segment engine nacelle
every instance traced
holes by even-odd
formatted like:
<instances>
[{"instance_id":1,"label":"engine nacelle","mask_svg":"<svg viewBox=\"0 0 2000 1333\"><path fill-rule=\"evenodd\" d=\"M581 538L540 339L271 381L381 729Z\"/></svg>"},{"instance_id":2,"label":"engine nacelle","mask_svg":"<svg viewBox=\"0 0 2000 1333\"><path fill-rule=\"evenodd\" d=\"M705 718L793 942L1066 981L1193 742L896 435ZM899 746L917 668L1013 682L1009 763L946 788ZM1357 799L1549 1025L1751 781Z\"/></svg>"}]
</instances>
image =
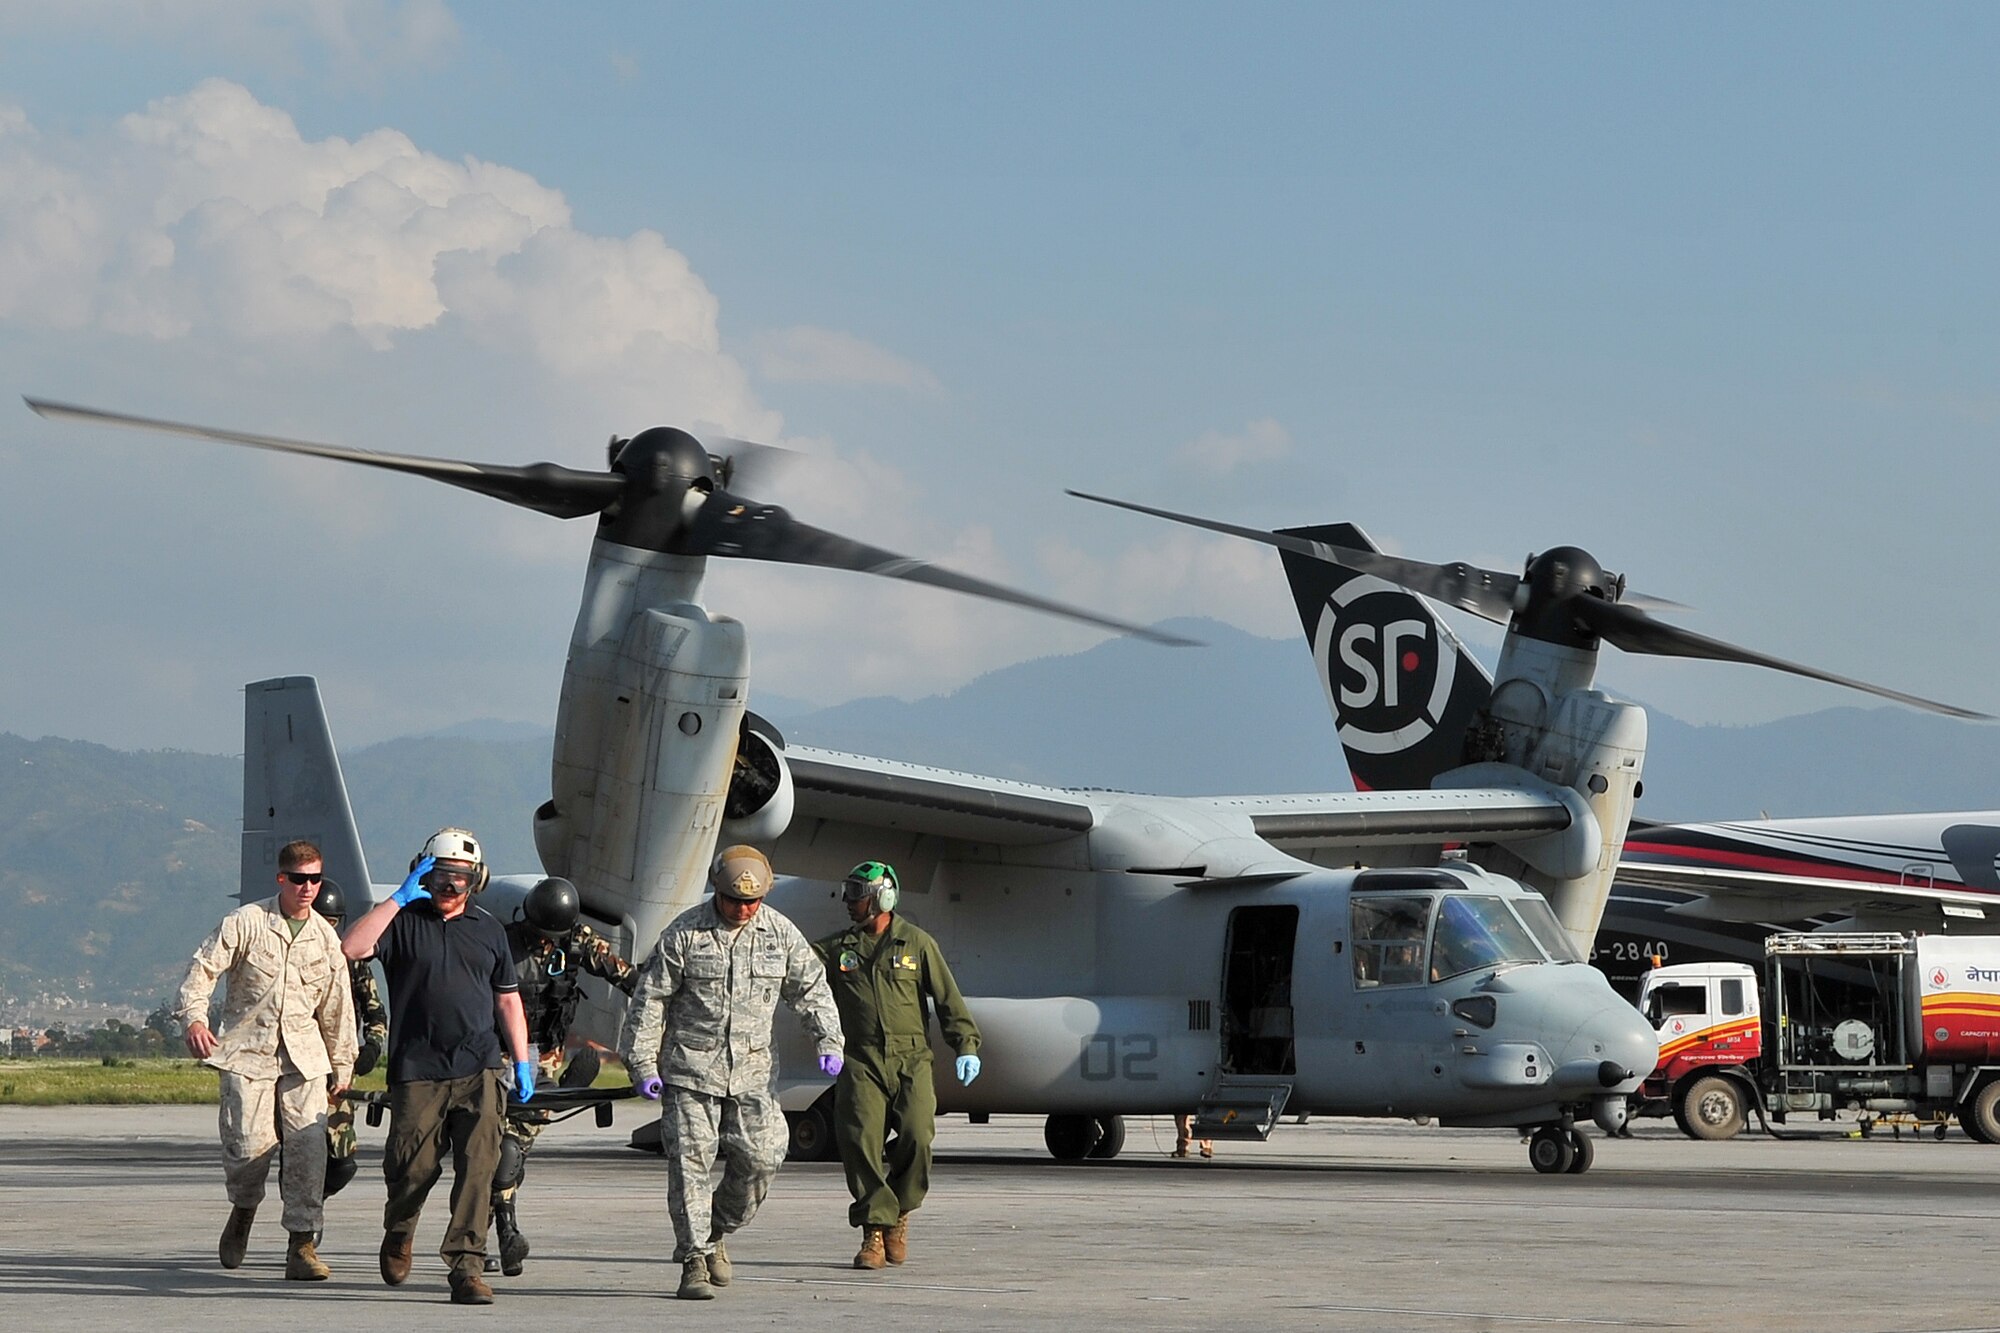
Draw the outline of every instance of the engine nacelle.
<instances>
[{"instance_id":1,"label":"engine nacelle","mask_svg":"<svg viewBox=\"0 0 2000 1333\"><path fill-rule=\"evenodd\" d=\"M792 778L783 756L783 741L777 730L753 713L745 713L725 806L719 844L747 843L768 845L785 832L795 810L795 793Z\"/></svg>"}]
</instances>

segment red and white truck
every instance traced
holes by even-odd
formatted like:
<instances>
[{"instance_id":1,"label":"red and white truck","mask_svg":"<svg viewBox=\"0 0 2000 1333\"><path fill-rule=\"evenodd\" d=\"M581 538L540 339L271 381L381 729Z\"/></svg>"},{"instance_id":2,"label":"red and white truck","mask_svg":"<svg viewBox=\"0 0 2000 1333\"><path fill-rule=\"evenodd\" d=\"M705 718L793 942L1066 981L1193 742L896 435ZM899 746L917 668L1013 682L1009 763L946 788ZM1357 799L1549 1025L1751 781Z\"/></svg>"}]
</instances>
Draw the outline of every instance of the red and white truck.
<instances>
[{"instance_id":1,"label":"red and white truck","mask_svg":"<svg viewBox=\"0 0 2000 1333\"><path fill-rule=\"evenodd\" d=\"M1870 1117L1912 1115L1942 1124L1951 1115L1974 1140L2000 1144L2000 937L1922 936L1887 933L1777 934L1766 940L1766 970L1761 991L1754 970L1741 963L1695 963L1657 967L1643 978L1637 1003L1659 1033L1660 1062L1635 1096L1634 1114L1673 1115L1683 1132L1697 1139L1722 1140L1741 1132L1753 1107L1767 1128L1798 1114L1825 1120L1844 1110Z\"/></svg>"}]
</instances>

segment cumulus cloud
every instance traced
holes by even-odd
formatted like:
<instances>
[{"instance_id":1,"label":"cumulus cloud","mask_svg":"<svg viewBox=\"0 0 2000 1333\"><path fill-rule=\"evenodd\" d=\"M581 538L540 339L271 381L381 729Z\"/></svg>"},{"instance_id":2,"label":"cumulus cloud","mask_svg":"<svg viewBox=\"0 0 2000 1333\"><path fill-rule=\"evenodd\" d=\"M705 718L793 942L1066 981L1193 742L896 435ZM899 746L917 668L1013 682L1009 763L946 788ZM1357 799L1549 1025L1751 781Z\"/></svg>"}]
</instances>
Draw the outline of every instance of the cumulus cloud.
<instances>
[{"instance_id":1,"label":"cumulus cloud","mask_svg":"<svg viewBox=\"0 0 2000 1333\"><path fill-rule=\"evenodd\" d=\"M1247 467L1284 458L1292 452L1293 442L1290 433L1282 424L1270 417L1249 421L1240 431L1233 433L1210 431L1183 446L1175 456L1181 465L1211 476L1229 476Z\"/></svg>"},{"instance_id":2,"label":"cumulus cloud","mask_svg":"<svg viewBox=\"0 0 2000 1333\"><path fill-rule=\"evenodd\" d=\"M771 382L866 385L930 393L941 392L941 385L929 369L847 332L803 325L765 333L752 341L760 373Z\"/></svg>"}]
</instances>

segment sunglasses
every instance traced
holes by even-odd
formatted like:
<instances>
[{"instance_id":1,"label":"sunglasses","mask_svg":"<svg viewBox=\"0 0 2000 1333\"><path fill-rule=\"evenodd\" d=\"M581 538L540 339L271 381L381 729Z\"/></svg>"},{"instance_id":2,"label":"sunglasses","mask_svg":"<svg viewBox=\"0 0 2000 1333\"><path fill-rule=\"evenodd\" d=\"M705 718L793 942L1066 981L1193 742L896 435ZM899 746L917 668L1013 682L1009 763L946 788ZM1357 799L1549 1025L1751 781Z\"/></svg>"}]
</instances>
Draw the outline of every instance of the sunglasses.
<instances>
[{"instance_id":1,"label":"sunglasses","mask_svg":"<svg viewBox=\"0 0 2000 1333\"><path fill-rule=\"evenodd\" d=\"M291 884L295 886L317 885L321 883L323 878L322 874L307 874L295 872L284 872L283 877Z\"/></svg>"}]
</instances>

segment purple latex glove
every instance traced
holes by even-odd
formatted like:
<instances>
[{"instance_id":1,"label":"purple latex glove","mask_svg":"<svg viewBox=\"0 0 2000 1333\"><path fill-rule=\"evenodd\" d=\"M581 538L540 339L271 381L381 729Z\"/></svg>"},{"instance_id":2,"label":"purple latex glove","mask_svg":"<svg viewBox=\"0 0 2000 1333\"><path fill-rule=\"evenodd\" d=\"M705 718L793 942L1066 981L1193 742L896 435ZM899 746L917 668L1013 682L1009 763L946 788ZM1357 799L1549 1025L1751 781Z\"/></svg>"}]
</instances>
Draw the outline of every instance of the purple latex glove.
<instances>
[{"instance_id":1,"label":"purple latex glove","mask_svg":"<svg viewBox=\"0 0 2000 1333\"><path fill-rule=\"evenodd\" d=\"M643 1078L637 1086L637 1092L643 1098L653 1101L658 1101L663 1093L664 1082L658 1075Z\"/></svg>"},{"instance_id":2,"label":"purple latex glove","mask_svg":"<svg viewBox=\"0 0 2000 1333\"><path fill-rule=\"evenodd\" d=\"M822 1073L829 1077L837 1077L843 1067L844 1062L842 1056L837 1053L833 1054L823 1054L818 1057L818 1063Z\"/></svg>"}]
</instances>

